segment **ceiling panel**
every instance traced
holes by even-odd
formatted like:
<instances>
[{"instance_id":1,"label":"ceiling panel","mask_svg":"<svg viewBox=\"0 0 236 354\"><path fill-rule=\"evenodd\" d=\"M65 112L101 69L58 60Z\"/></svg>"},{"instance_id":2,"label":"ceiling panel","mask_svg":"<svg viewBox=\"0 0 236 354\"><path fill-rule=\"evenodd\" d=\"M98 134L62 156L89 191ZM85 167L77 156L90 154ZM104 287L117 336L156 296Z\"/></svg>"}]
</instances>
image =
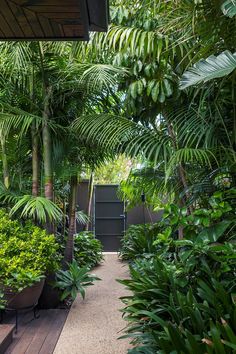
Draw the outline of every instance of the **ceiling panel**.
<instances>
[{"instance_id":1,"label":"ceiling panel","mask_svg":"<svg viewBox=\"0 0 236 354\"><path fill-rule=\"evenodd\" d=\"M88 40L88 34L90 29L98 31L105 31L107 27L108 10L106 0L66 0L68 1L54 0L0 0L0 40ZM96 28L94 28L94 20L96 23ZM100 11L95 11L98 6Z\"/></svg>"}]
</instances>

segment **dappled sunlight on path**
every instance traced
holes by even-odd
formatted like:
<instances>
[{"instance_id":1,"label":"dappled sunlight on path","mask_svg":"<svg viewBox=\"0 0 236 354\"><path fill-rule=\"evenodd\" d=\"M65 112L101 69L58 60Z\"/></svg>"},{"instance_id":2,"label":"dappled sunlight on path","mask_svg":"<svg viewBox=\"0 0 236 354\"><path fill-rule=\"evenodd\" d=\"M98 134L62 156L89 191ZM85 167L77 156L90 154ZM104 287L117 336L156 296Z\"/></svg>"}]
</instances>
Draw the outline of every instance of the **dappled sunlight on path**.
<instances>
[{"instance_id":1,"label":"dappled sunlight on path","mask_svg":"<svg viewBox=\"0 0 236 354\"><path fill-rule=\"evenodd\" d=\"M120 331L126 326L126 322L122 319L122 315L119 309L123 306L119 298L127 294L127 292L122 285L117 282L116 279L123 279L129 276L127 266L120 262L116 254L106 254L105 259L102 265L96 268L93 272L101 278L102 280L95 283L95 285L87 289L86 297L84 301L79 297L75 301L68 316L67 320L56 347L54 354L126 354L129 347L129 340L118 340L117 338L121 335Z\"/></svg>"}]
</instances>

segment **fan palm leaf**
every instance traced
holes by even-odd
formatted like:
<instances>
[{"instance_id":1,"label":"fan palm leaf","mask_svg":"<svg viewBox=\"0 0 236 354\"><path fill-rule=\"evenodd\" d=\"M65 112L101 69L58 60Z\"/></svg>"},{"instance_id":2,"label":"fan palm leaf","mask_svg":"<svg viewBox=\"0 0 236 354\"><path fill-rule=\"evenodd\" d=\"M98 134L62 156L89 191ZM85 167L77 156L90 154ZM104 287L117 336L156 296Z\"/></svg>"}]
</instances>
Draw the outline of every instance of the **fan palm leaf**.
<instances>
[{"instance_id":1,"label":"fan palm leaf","mask_svg":"<svg viewBox=\"0 0 236 354\"><path fill-rule=\"evenodd\" d=\"M20 216L23 218L27 218L31 219L36 220L42 223L46 223L47 221L54 222L59 222L62 217L62 212L60 208L55 204L51 201L43 197L35 197L30 195L26 195L21 197L13 207L10 212L10 217L20 211Z\"/></svg>"}]
</instances>

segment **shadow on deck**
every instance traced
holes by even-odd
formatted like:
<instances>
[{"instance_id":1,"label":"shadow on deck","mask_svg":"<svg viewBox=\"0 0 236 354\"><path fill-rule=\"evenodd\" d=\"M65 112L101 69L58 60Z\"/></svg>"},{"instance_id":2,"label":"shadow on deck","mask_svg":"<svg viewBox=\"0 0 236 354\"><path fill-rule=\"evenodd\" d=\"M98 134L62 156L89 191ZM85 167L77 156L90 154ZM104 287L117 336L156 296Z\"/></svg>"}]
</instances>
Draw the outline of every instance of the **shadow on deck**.
<instances>
[{"instance_id":1,"label":"shadow on deck","mask_svg":"<svg viewBox=\"0 0 236 354\"><path fill-rule=\"evenodd\" d=\"M13 341L4 354L52 354L57 343L68 314L68 310L62 309L50 309L48 310L40 310L39 313L40 317L38 319L34 319L33 313L32 311L25 313L19 315L18 329L17 333L13 333ZM3 323L6 324L14 324L15 320L14 316L8 313L4 314Z\"/></svg>"}]
</instances>

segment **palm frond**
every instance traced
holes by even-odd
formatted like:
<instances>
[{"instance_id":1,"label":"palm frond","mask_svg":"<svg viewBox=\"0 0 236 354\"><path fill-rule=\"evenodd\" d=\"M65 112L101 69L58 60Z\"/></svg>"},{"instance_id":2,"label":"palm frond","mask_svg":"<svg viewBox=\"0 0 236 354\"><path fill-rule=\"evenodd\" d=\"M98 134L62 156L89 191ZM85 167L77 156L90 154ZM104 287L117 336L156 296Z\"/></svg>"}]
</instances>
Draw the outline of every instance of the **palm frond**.
<instances>
[{"instance_id":1,"label":"palm frond","mask_svg":"<svg viewBox=\"0 0 236 354\"><path fill-rule=\"evenodd\" d=\"M35 197L31 195L25 195L17 201L17 202L13 207L10 212L10 217L19 212L22 218L27 218L31 219L36 220L42 223L46 223L47 221L54 222L59 222L62 217L62 212L60 208L56 204L49 200L43 197Z\"/></svg>"},{"instance_id":2,"label":"palm frond","mask_svg":"<svg viewBox=\"0 0 236 354\"><path fill-rule=\"evenodd\" d=\"M84 225L86 225L90 220L90 219L87 214L86 214L82 211L77 211L76 214L76 220L79 224Z\"/></svg>"},{"instance_id":3,"label":"palm frond","mask_svg":"<svg viewBox=\"0 0 236 354\"><path fill-rule=\"evenodd\" d=\"M78 68L80 75L78 79L79 84L83 83L85 87L87 87L89 91L100 91L105 88L106 89L110 89L117 85L117 76L127 74L127 70L112 65L104 64L82 64L78 66Z\"/></svg>"},{"instance_id":4,"label":"palm frond","mask_svg":"<svg viewBox=\"0 0 236 354\"><path fill-rule=\"evenodd\" d=\"M234 0L226 0L222 5L221 7L222 11L223 12L225 16L227 16L231 18L235 16L236 14L236 1Z\"/></svg>"},{"instance_id":5,"label":"palm frond","mask_svg":"<svg viewBox=\"0 0 236 354\"><path fill-rule=\"evenodd\" d=\"M130 156L133 157L143 154L148 159L150 159L156 163L161 159L167 160L171 153L171 140L168 136L150 128L141 125L121 116L113 116L108 114L106 115L99 115L83 116L75 120L72 126L73 129L81 134L88 141L96 141L98 145L116 154L117 153L124 152Z\"/></svg>"},{"instance_id":6,"label":"palm frond","mask_svg":"<svg viewBox=\"0 0 236 354\"><path fill-rule=\"evenodd\" d=\"M193 164L206 166L211 167L213 159L217 164L217 160L215 156L212 151L206 149L194 148L183 148L174 152L173 155L170 160L168 166L166 173L166 181L174 171L176 167L182 164L186 164L189 163Z\"/></svg>"},{"instance_id":7,"label":"palm frond","mask_svg":"<svg viewBox=\"0 0 236 354\"><path fill-rule=\"evenodd\" d=\"M0 203L4 206L9 206L15 204L19 199L19 194L18 194L14 191L10 189L5 187L5 186L1 181L0 184Z\"/></svg>"},{"instance_id":8,"label":"palm frond","mask_svg":"<svg viewBox=\"0 0 236 354\"><path fill-rule=\"evenodd\" d=\"M213 79L223 77L230 74L236 67L236 53L233 54L229 51L225 51L217 56L212 55L205 60L201 60L197 63L191 68L183 74L180 84L180 89L184 89L191 86L206 82Z\"/></svg>"}]
</instances>

